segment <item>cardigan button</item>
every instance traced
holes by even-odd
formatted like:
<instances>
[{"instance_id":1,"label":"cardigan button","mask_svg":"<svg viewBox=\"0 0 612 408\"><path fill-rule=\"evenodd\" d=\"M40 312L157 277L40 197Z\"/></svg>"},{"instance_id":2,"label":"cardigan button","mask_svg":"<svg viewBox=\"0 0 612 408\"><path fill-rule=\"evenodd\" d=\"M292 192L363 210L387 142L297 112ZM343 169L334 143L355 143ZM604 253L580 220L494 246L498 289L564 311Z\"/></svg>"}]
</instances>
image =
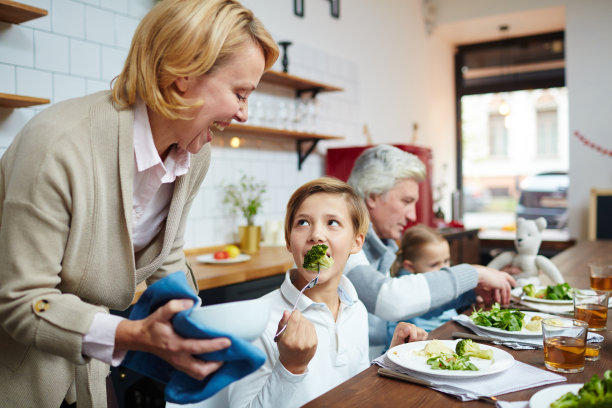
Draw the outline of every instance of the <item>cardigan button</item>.
<instances>
[{"instance_id":1,"label":"cardigan button","mask_svg":"<svg viewBox=\"0 0 612 408\"><path fill-rule=\"evenodd\" d=\"M38 312L42 312L41 313L49 309L49 305L48 301L43 299L36 302L35 306L35 310Z\"/></svg>"}]
</instances>

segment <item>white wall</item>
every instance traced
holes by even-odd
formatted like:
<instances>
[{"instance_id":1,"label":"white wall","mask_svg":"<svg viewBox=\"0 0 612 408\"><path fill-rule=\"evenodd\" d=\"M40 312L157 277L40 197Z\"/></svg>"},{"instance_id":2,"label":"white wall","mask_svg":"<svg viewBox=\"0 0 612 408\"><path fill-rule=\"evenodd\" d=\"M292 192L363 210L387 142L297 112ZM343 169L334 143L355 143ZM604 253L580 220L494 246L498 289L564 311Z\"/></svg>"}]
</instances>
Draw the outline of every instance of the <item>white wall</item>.
<instances>
[{"instance_id":1,"label":"white wall","mask_svg":"<svg viewBox=\"0 0 612 408\"><path fill-rule=\"evenodd\" d=\"M237 178L241 169L269 182L269 190L258 223L284 217L284 207L291 192L306 180L322 174L326 147L366 143L361 127L367 123L374 142L407 143L411 141L413 123L418 123L417 144L434 148L434 184L440 184L443 164L447 165L445 211L450 214L450 193L455 184L455 124L453 61L454 39L442 36L436 28L431 36L426 33L421 0L343 0L340 20L330 17L328 1L305 1L305 18L293 16L293 0L244 0L244 4L253 9L277 40L289 40L295 42L289 49L290 73L343 87L345 92L320 95L317 125L323 132L345 136L345 140L320 142L317 153L307 159L302 171L298 172L294 142L275 139L246 140L243 148L229 149L225 136L213 141L213 159L210 172L192 209L186 240L187 248L219 244L232 240L236 227L242 220L230 216L221 203L222 183ZM50 16L17 26L0 23L0 92L21 93L50 98L54 102L70 97L108 88L110 79L118 73L137 22L155 0L23 0L24 3L48 9ZM596 142L610 149L608 102L612 59L610 55L612 4L609 0L516 0L512 2L497 0L434 0L438 27L509 13L515 14L543 7L565 6L567 15L567 81L570 98L570 131L578 130ZM590 185L612 188L610 158L589 150L570 136L570 226L572 235L580 238L585 235L587 193ZM27 120L42 108L0 109L0 154ZM282 100L291 97L281 90L268 89L274 99ZM488 33L483 33L483 40L497 38ZM547 27L543 19L536 27Z\"/></svg>"},{"instance_id":2,"label":"white wall","mask_svg":"<svg viewBox=\"0 0 612 408\"><path fill-rule=\"evenodd\" d=\"M612 2L605 0L592 0L584 3L567 2L567 68L566 72L569 97L570 120L570 133L578 131L598 145L612 151L612 123L610 117L610 97L612 93L612 53L609 48L612 41ZM606 156L583 145L574 137L570 137L570 187L569 191L570 219L570 231L574 237L587 238L589 192L592 187L612 189L612 156Z\"/></svg>"},{"instance_id":3,"label":"white wall","mask_svg":"<svg viewBox=\"0 0 612 408\"><path fill-rule=\"evenodd\" d=\"M246 0L245 4L261 19L277 40L290 40L294 43L289 49L289 73L345 88L344 92L323 94L318 97L317 130L323 133L344 136L345 140L337 142L320 142L316 152L307 159L302 170L298 172L295 142L268 138L244 139L241 149L228 148L228 136L218 137L213 141L213 158L210 171L192 208L186 236L186 248L215 245L236 240L235 232L242 219L230 215L222 203L223 184L237 179L242 171L269 182L262 212L255 220L262 225L266 220L283 219L285 205L291 193L304 182L324 173L324 151L328 146L365 144L362 126L367 123L375 142L407 142L414 121L421 125L421 135L426 135L427 101L426 65L415 61L428 61L419 1L388 0L385 6L367 0L358 0L342 3L340 19L331 18L327 2L306 1L304 19L293 15L293 1L263 0ZM119 72L137 22L155 1L151 0L24 0L22 2L50 10L49 16L16 26L0 23L0 92L25 94L50 98L52 102L108 88L110 80ZM22 109L0 109L0 155L26 121L44 107ZM257 96L268 101L290 100L292 95L285 90L263 85ZM426 145L424 138L418 141Z\"/></svg>"}]
</instances>

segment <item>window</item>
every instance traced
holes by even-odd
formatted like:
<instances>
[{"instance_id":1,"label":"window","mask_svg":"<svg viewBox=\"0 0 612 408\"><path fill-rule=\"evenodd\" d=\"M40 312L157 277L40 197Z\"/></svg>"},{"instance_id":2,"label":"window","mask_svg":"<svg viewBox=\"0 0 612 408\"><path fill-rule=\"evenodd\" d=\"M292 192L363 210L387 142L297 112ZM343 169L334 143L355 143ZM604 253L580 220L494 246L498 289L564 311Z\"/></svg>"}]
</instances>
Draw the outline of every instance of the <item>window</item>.
<instances>
[{"instance_id":1,"label":"window","mask_svg":"<svg viewBox=\"0 0 612 408\"><path fill-rule=\"evenodd\" d=\"M490 156L505 157L508 155L508 133L505 124L506 116L499 114L489 114L489 136Z\"/></svg>"},{"instance_id":2,"label":"window","mask_svg":"<svg viewBox=\"0 0 612 408\"><path fill-rule=\"evenodd\" d=\"M557 116L557 110L548 109L550 110L538 110L536 114L537 130L537 152L538 156L557 156L558 154Z\"/></svg>"},{"instance_id":3,"label":"window","mask_svg":"<svg viewBox=\"0 0 612 408\"><path fill-rule=\"evenodd\" d=\"M565 81L564 32L556 32L525 37L458 46L455 58L455 76L456 80L458 153L457 158L457 188L463 190L463 222L467 228L504 229L514 224L519 209L522 180L536 174L567 171L569 163L568 151L569 140L567 94Z\"/></svg>"}]
</instances>

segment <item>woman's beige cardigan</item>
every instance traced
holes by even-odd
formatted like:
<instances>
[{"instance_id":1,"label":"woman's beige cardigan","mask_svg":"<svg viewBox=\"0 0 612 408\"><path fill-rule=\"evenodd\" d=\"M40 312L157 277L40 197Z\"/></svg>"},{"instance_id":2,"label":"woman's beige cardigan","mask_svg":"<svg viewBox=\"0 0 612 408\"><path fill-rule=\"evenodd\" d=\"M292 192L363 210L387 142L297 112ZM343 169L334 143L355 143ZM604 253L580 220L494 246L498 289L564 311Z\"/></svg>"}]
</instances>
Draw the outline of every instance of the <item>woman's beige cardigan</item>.
<instances>
[{"instance_id":1,"label":"woman's beige cardigan","mask_svg":"<svg viewBox=\"0 0 612 408\"><path fill-rule=\"evenodd\" d=\"M32 119L17 136L0 160L0 363L0 406L15 407L57 408L65 398L72 402L76 395L79 408L106 407L105 380L110 368L105 364L81 354L82 337L88 330L95 313L127 309L134 297L136 285L144 280L151 283L170 273L181 270L188 274L188 280L195 283L183 252L183 237L189 208L205 176L210 160L210 148L207 144L198 154L191 157L191 166L187 174L177 178L167 220L161 231L146 248L134 255L131 235L132 191L134 164L133 137L133 109L117 110L111 101L108 91L55 104Z\"/></svg>"}]
</instances>

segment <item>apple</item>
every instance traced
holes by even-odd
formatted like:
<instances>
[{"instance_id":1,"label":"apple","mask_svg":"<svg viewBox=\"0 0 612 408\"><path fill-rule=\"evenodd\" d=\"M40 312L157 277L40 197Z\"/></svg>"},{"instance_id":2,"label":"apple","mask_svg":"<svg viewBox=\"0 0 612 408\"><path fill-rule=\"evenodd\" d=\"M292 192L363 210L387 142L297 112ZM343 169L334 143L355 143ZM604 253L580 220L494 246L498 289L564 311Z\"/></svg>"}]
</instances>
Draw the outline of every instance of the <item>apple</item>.
<instances>
[{"instance_id":1,"label":"apple","mask_svg":"<svg viewBox=\"0 0 612 408\"><path fill-rule=\"evenodd\" d=\"M230 258L234 258L240 255L240 249L235 245L229 245L224 248L224 250L228 253L229 257Z\"/></svg>"},{"instance_id":2,"label":"apple","mask_svg":"<svg viewBox=\"0 0 612 408\"><path fill-rule=\"evenodd\" d=\"M229 259L229 254L228 252L223 250L224 251L218 251L213 254L214 259L219 260Z\"/></svg>"}]
</instances>

